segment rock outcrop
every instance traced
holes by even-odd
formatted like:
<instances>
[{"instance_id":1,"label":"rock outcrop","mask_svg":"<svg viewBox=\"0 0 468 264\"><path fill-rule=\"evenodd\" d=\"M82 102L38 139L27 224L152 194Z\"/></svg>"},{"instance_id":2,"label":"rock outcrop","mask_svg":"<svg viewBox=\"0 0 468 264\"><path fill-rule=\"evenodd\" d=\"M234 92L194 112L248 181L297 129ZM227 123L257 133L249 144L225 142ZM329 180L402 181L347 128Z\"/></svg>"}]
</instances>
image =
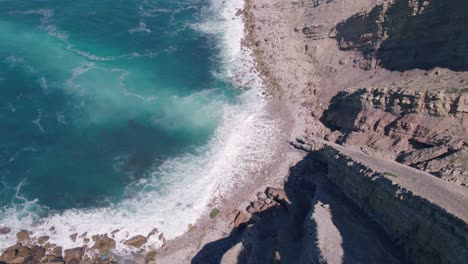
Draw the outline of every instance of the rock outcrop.
<instances>
[{"instance_id":1,"label":"rock outcrop","mask_svg":"<svg viewBox=\"0 0 468 264\"><path fill-rule=\"evenodd\" d=\"M342 50L359 50L370 60L375 59L380 66L393 70L403 71L416 68L423 69L430 69L436 67L442 67L460 71L468 70L468 20L468 2L464 0L391 0L379 5L367 12L361 12L336 25L334 36Z\"/></svg>"},{"instance_id":2,"label":"rock outcrop","mask_svg":"<svg viewBox=\"0 0 468 264\"><path fill-rule=\"evenodd\" d=\"M428 172L445 180L466 186L468 185L468 90L448 89L429 91L422 91L382 88L343 91L333 98L328 109L324 113L321 121L334 131L324 137L330 141L349 147L359 148L360 150L373 155L394 160Z\"/></svg>"}]
</instances>

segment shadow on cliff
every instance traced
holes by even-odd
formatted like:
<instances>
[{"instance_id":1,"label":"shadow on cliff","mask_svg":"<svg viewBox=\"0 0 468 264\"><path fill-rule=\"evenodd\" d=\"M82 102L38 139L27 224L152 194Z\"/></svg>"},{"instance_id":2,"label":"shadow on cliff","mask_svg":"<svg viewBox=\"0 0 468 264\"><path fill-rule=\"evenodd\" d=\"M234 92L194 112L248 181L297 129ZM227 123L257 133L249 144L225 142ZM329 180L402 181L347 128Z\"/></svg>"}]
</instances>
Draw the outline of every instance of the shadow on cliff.
<instances>
[{"instance_id":1,"label":"shadow on cliff","mask_svg":"<svg viewBox=\"0 0 468 264\"><path fill-rule=\"evenodd\" d=\"M357 119L363 108L360 98L362 94L367 92L363 89L355 92L351 94L345 91L341 91L330 100L328 109L325 110L319 120L328 128L333 131L337 130L343 133L345 133L353 131Z\"/></svg>"},{"instance_id":2,"label":"shadow on cliff","mask_svg":"<svg viewBox=\"0 0 468 264\"><path fill-rule=\"evenodd\" d=\"M315 185L310 182L303 182L299 176L308 164L307 160L303 160L290 169L289 181L285 183L284 189L290 203L283 202L274 207L253 214L249 221L234 229L228 237L212 242L204 246L196 255L192 260L192 264L220 263L225 253L239 243L242 243L243 248L237 259L238 263L275 263L275 254L280 256L281 263L304 263L300 260L302 257L303 223L312 205L315 192Z\"/></svg>"},{"instance_id":3,"label":"shadow on cliff","mask_svg":"<svg viewBox=\"0 0 468 264\"><path fill-rule=\"evenodd\" d=\"M317 239L317 223L311 220L314 213L316 203L327 204L331 207L332 220L342 238L342 263L370 263L378 259L391 259L398 254L380 229L367 218L359 208L346 199L340 190L326 179L327 165L319 161L317 153L309 153L305 158L290 169L288 180L285 184L284 189L290 203L282 203L277 206L252 214L250 221L232 230L228 237L206 244L192 259L192 264L220 263L226 253L241 242L243 247L234 259L238 263L318 263L321 255ZM359 239L363 237L375 238L368 234L378 234L380 240L376 242L372 239ZM363 222L360 226L349 224L348 218L352 218L356 222ZM389 261L385 263L398 263L398 261ZM371 255L375 253L383 257ZM373 251L373 247L378 249Z\"/></svg>"},{"instance_id":4,"label":"shadow on cliff","mask_svg":"<svg viewBox=\"0 0 468 264\"><path fill-rule=\"evenodd\" d=\"M387 10L381 5L377 6L368 13L359 13L336 26L337 33L336 37L342 50L359 50L368 58L375 58L381 67L391 70L404 71L414 69L420 69L427 70L436 67L442 67L457 71L464 71L468 70L468 11L468 0L434 0L413 2L411 7L409 0L397 0Z\"/></svg>"}]
</instances>

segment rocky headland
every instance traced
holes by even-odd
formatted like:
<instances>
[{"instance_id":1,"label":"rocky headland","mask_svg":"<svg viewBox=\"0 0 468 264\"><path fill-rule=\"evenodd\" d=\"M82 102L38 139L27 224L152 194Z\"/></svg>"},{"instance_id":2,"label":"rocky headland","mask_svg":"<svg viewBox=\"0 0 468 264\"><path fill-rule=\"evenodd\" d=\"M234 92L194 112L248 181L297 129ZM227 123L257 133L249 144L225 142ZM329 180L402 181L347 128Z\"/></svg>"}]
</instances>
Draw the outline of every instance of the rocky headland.
<instances>
[{"instance_id":1,"label":"rocky headland","mask_svg":"<svg viewBox=\"0 0 468 264\"><path fill-rule=\"evenodd\" d=\"M159 236L162 247L149 250L138 250L129 258L122 259L112 253L116 242L112 234L100 234L86 239L84 234L71 234L70 239L83 239L83 247L65 249L47 242L47 237L37 237L25 230L17 234L18 243L2 252L0 263L313 263L465 263L468 258L468 119L468 2L463 0L246 0L244 9L236 12L233 16L243 16L246 28L244 43L254 53L256 68L265 82L265 94L270 100L271 114L283 120L283 135L277 145L274 162L252 174L248 181L238 183L235 190L214 199L205 215L182 236L168 241L158 231L129 238L124 243L138 249L145 244L148 236ZM11 232L8 227L0 225L0 236Z\"/></svg>"}]
</instances>

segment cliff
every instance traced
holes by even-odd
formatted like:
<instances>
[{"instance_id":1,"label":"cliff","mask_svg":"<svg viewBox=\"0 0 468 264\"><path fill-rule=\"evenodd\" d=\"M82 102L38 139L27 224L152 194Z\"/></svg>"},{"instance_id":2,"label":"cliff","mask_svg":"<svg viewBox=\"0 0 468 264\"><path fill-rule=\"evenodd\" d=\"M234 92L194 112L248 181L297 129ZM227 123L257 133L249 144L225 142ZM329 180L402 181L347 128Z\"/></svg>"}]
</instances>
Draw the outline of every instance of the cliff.
<instances>
[{"instance_id":1,"label":"cliff","mask_svg":"<svg viewBox=\"0 0 468 264\"><path fill-rule=\"evenodd\" d=\"M468 2L463 0L392 0L376 6L372 10L358 13L338 24L335 33L340 48L344 50L358 50L366 55L367 59L375 59L380 66L393 70L403 71L416 68L423 69L430 69L436 67L442 67L460 71L468 71L468 33L466 29L468 25Z\"/></svg>"},{"instance_id":2,"label":"cliff","mask_svg":"<svg viewBox=\"0 0 468 264\"><path fill-rule=\"evenodd\" d=\"M333 97L328 108L322 117L322 122L328 126L334 131L326 135L326 139L350 147L356 148L376 156L394 160L428 172L445 180L466 186L468 185L468 91L455 89L424 91L387 88L360 89L344 91Z\"/></svg>"},{"instance_id":3,"label":"cliff","mask_svg":"<svg viewBox=\"0 0 468 264\"><path fill-rule=\"evenodd\" d=\"M296 147L315 154L315 158L326 164L327 177L335 184L340 187L347 196L377 222L395 244L402 246L407 256L415 263L463 263L468 257L468 213L465 208L468 203L467 190L438 179L422 172L397 163L380 159L333 144L326 143L319 140L313 140L307 142L295 143Z\"/></svg>"}]
</instances>

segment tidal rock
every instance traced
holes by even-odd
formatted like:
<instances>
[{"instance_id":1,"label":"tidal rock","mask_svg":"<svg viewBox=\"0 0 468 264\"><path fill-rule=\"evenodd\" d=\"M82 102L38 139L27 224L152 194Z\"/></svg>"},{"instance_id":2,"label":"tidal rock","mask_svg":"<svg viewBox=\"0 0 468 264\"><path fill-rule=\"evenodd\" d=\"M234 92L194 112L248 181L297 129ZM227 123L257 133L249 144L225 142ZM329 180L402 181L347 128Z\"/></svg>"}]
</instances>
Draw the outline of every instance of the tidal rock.
<instances>
[{"instance_id":1,"label":"tidal rock","mask_svg":"<svg viewBox=\"0 0 468 264\"><path fill-rule=\"evenodd\" d=\"M0 230L0 235L2 235L7 234L11 232L11 228L7 227L1 227Z\"/></svg>"},{"instance_id":2,"label":"tidal rock","mask_svg":"<svg viewBox=\"0 0 468 264\"><path fill-rule=\"evenodd\" d=\"M49 236L42 236L38 238L38 242L40 245L44 245L50 238Z\"/></svg>"},{"instance_id":3,"label":"tidal rock","mask_svg":"<svg viewBox=\"0 0 468 264\"><path fill-rule=\"evenodd\" d=\"M30 236L29 231L25 230L21 230L21 231L17 233L16 238L17 236L17 240L18 242L22 242L29 241L30 240Z\"/></svg>"},{"instance_id":4,"label":"tidal rock","mask_svg":"<svg viewBox=\"0 0 468 264\"><path fill-rule=\"evenodd\" d=\"M69 236L72 241L75 242L76 242L76 241L78 234L79 233L75 233Z\"/></svg>"},{"instance_id":5,"label":"tidal rock","mask_svg":"<svg viewBox=\"0 0 468 264\"><path fill-rule=\"evenodd\" d=\"M141 235L137 235L125 241L124 244L127 245L132 246L136 248L139 248L147 242L147 238Z\"/></svg>"},{"instance_id":6,"label":"tidal rock","mask_svg":"<svg viewBox=\"0 0 468 264\"><path fill-rule=\"evenodd\" d=\"M64 259L66 263L73 263L73 261L79 261L77 262L78 264L81 260L85 252L85 247L76 247L78 248L66 249L64 252Z\"/></svg>"},{"instance_id":7,"label":"tidal rock","mask_svg":"<svg viewBox=\"0 0 468 264\"><path fill-rule=\"evenodd\" d=\"M21 247L21 244L18 243L4 250L0 257L0 261L8 262L12 260L16 257L17 250Z\"/></svg>"},{"instance_id":8,"label":"tidal rock","mask_svg":"<svg viewBox=\"0 0 468 264\"><path fill-rule=\"evenodd\" d=\"M147 236L147 240L148 239L152 236L158 233L158 229L156 228L155 228L152 230L151 231Z\"/></svg>"},{"instance_id":9,"label":"tidal rock","mask_svg":"<svg viewBox=\"0 0 468 264\"><path fill-rule=\"evenodd\" d=\"M95 243L92 248L100 251L102 254L106 254L107 253L111 250L115 249L116 245L116 242L106 234L102 235L94 235L92 238Z\"/></svg>"},{"instance_id":10,"label":"tidal rock","mask_svg":"<svg viewBox=\"0 0 468 264\"><path fill-rule=\"evenodd\" d=\"M56 247L52 250L51 255L55 256L56 257L60 258L62 257L62 253L63 251L61 246L57 246L59 247Z\"/></svg>"}]
</instances>

